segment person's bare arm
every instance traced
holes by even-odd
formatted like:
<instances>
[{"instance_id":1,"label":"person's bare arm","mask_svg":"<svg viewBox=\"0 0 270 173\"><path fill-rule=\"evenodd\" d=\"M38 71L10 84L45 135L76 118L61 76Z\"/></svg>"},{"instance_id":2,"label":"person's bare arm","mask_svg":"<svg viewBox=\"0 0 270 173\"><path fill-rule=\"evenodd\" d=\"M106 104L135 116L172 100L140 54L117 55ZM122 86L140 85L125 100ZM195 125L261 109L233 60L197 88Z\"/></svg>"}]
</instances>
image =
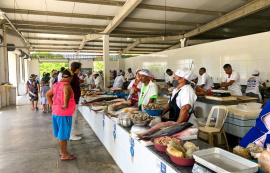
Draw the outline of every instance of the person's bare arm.
<instances>
[{"instance_id":1,"label":"person's bare arm","mask_svg":"<svg viewBox=\"0 0 270 173\"><path fill-rule=\"evenodd\" d=\"M149 103L148 101L148 105L150 103L154 103L155 98L150 98Z\"/></svg>"},{"instance_id":2,"label":"person's bare arm","mask_svg":"<svg viewBox=\"0 0 270 173\"><path fill-rule=\"evenodd\" d=\"M196 88L196 95L198 96L202 96L207 94L207 91L201 88L197 87Z\"/></svg>"},{"instance_id":3,"label":"person's bare arm","mask_svg":"<svg viewBox=\"0 0 270 173\"><path fill-rule=\"evenodd\" d=\"M181 110L179 114L179 117L177 121L178 124L183 123L181 122L185 122L184 121L188 115L189 113L190 105L188 104L183 106L182 105Z\"/></svg>"},{"instance_id":4,"label":"person's bare arm","mask_svg":"<svg viewBox=\"0 0 270 173\"><path fill-rule=\"evenodd\" d=\"M40 86L38 82L37 85L39 94L40 92Z\"/></svg>"},{"instance_id":5,"label":"person's bare arm","mask_svg":"<svg viewBox=\"0 0 270 173\"><path fill-rule=\"evenodd\" d=\"M264 81L262 85L265 87L266 87L266 83Z\"/></svg>"},{"instance_id":6,"label":"person's bare arm","mask_svg":"<svg viewBox=\"0 0 270 173\"><path fill-rule=\"evenodd\" d=\"M230 80L228 83L224 82L220 83L221 88L222 87L226 87L231 85L236 81L234 80Z\"/></svg>"},{"instance_id":7,"label":"person's bare arm","mask_svg":"<svg viewBox=\"0 0 270 173\"><path fill-rule=\"evenodd\" d=\"M165 106L165 109L162 114L161 117L166 114L169 110L169 104L168 102Z\"/></svg>"},{"instance_id":8,"label":"person's bare arm","mask_svg":"<svg viewBox=\"0 0 270 173\"><path fill-rule=\"evenodd\" d=\"M71 92L72 94L71 89L71 85L65 85L63 86L64 98L64 105L63 105L60 107L64 110L68 108L70 97L71 99Z\"/></svg>"},{"instance_id":9,"label":"person's bare arm","mask_svg":"<svg viewBox=\"0 0 270 173\"><path fill-rule=\"evenodd\" d=\"M26 96L28 93L29 86L27 85L26 85Z\"/></svg>"},{"instance_id":10,"label":"person's bare arm","mask_svg":"<svg viewBox=\"0 0 270 173\"><path fill-rule=\"evenodd\" d=\"M202 88L206 85L204 84L203 84L199 87Z\"/></svg>"},{"instance_id":11,"label":"person's bare arm","mask_svg":"<svg viewBox=\"0 0 270 173\"><path fill-rule=\"evenodd\" d=\"M52 88L49 90L48 91L46 94L46 97L49 104L51 107L53 104L53 99L52 101L53 93L53 88Z\"/></svg>"}]
</instances>

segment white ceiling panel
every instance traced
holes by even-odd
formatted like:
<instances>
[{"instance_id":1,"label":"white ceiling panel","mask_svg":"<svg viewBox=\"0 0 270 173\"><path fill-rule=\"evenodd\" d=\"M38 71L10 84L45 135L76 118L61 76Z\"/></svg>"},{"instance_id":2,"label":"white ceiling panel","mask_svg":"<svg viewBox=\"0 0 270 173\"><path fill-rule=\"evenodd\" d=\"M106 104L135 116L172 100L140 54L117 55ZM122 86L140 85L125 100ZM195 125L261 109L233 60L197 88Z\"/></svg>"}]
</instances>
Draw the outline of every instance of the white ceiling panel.
<instances>
[{"instance_id":1,"label":"white ceiling panel","mask_svg":"<svg viewBox=\"0 0 270 173\"><path fill-rule=\"evenodd\" d=\"M144 0L142 3L143 4L147 4L156 5L165 6L165 1L166 1L166 6L183 8L196 9L200 10L219 11L224 12L228 12L239 7L244 5L247 4L247 1L243 0Z\"/></svg>"},{"instance_id":2,"label":"white ceiling panel","mask_svg":"<svg viewBox=\"0 0 270 173\"><path fill-rule=\"evenodd\" d=\"M27 37L34 37L49 38L56 38L71 39L83 39L83 36L72 35L56 34L52 34L36 33L22 33Z\"/></svg>"},{"instance_id":3,"label":"white ceiling panel","mask_svg":"<svg viewBox=\"0 0 270 173\"><path fill-rule=\"evenodd\" d=\"M46 0L47 4L47 11L61 12L66 13L71 13L73 12L73 8L75 3L73 2L58 1L56 0ZM34 1L36 0L32 0Z\"/></svg>"},{"instance_id":4,"label":"white ceiling panel","mask_svg":"<svg viewBox=\"0 0 270 173\"><path fill-rule=\"evenodd\" d=\"M35 15L19 14L15 14L15 17L14 14L10 13L7 13L7 17L8 16L10 20L21 20L23 19L25 21L32 21L43 22L47 22L47 16L41 15Z\"/></svg>"},{"instance_id":5,"label":"white ceiling panel","mask_svg":"<svg viewBox=\"0 0 270 173\"><path fill-rule=\"evenodd\" d=\"M110 6L102 5L97 14L98 15L114 16L116 15L121 8L121 7L114 6Z\"/></svg>"},{"instance_id":6,"label":"white ceiling panel","mask_svg":"<svg viewBox=\"0 0 270 173\"><path fill-rule=\"evenodd\" d=\"M85 14L92 14L96 15L100 9L101 7L101 5L93 4L79 3L75 3L74 12L74 13Z\"/></svg>"},{"instance_id":7,"label":"white ceiling panel","mask_svg":"<svg viewBox=\"0 0 270 173\"><path fill-rule=\"evenodd\" d=\"M79 45L81 41L63 41L49 40L42 40L28 39L26 36L26 39L30 41L32 43L39 43L44 44L48 43L53 44L78 44Z\"/></svg>"},{"instance_id":8,"label":"white ceiling panel","mask_svg":"<svg viewBox=\"0 0 270 173\"><path fill-rule=\"evenodd\" d=\"M5 8L10 8L14 9L14 2L16 2L15 5L15 9L24 9L35 10L39 10L46 11L46 7L45 0L15 0L17 1L12 0L1 0L0 3L0 7L2 7L2 3L3 4ZM6 1L5 3L4 1L5 1ZM9 1L8 3L7 1Z\"/></svg>"}]
</instances>

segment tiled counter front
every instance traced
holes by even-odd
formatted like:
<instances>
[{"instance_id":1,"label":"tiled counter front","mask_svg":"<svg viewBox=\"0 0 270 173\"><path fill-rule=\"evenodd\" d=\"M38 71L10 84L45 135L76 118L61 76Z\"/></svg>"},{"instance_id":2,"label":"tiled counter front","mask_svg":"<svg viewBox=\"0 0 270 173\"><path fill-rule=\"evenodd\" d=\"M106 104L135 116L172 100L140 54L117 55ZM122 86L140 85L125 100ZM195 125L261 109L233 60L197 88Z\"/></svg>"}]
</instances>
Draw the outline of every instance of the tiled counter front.
<instances>
[{"instance_id":1,"label":"tiled counter front","mask_svg":"<svg viewBox=\"0 0 270 173\"><path fill-rule=\"evenodd\" d=\"M150 173L173 173L180 172L187 173L192 172L192 167L183 167L173 164L165 153L158 152L153 146L149 147L143 146L138 140L131 138L129 132L130 128L124 128L121 126L116 124L107 116L103 114L94 112L88 107L84 106L80 106L79 109L83 116L111 155L120 168L124 173L141 173L145 172ZM194 143L202 149L211 147L209 145L199 140L195 140Z\"/></svg>"}]
</instances>

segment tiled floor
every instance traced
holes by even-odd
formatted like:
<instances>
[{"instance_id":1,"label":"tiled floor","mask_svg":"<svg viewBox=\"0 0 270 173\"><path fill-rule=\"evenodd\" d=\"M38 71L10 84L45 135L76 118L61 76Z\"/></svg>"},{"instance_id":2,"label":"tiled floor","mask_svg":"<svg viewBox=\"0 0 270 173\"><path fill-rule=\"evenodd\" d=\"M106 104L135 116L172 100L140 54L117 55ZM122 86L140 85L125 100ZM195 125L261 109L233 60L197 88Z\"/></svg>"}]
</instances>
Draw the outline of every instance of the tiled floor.
<instances>
[{"instance_id":1,"label":"tiled floor","mask_svg":"<svg viewBox=\"0 0 270 173\"><path fill-rule=\"evenodd\" d=\"M68 161L64 162L60 160L58 142L55 137L54 139L51 118L51 114L46 114L42 113L42 110L36 111L30 110L31 106L28 104L23 104L26 99L24 98L19 98L21 99L17 106L11 106L0 109L0 172L7 173L62 173L81 173L88 172L93 173L97 172L104 173L117 173L121 171L105 148L91 129L88 124L80 114L78 118L78 128L82 133L82 140L78 141L68 141L68 153L76 155L77 159L73 161Z\"/></svg>"}]
</instances>

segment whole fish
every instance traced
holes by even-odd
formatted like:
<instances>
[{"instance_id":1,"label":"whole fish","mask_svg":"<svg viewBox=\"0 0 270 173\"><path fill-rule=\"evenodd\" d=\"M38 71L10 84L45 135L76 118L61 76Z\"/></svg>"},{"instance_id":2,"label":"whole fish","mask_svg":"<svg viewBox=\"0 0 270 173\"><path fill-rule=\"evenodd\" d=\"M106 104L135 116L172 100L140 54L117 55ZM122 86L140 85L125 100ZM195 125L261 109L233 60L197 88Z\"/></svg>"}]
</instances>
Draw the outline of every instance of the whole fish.
<instances>
[{"instance_id":1,"label":"whole fish","mask_svg":"<svg viewBox=\"0 0 270 173\"><path fill-rule=\"evenodd\" d=\"M198 133L199 129L194 127L190 127L180 132L176 133L173 135L171 136L174 137L178 137L176 138L184 136L189 136L194 135Z\"/></svg>"},{"instance_id":2,"label":"whole fish","mask_svg":"<svg viewBox=\"0 0 270 173\"><path fill-rule=\"evenodd\" d=\"M145 132L141 134L138 134L139 137L145 136L149 136L155 133L163 128L168 127L173 125L177 125L177 123L173 121L169 121L165 122L162 122L155 125Z\"/></svg>"},{"instance_id":3,"label":"whole fish","mask_svg":"<svg viewBox=\"0 0 270 173\"><path fill-rule=\"evenodd\" d=\"M182 131L187 128L192 126L194 124L187 122L183 122L183 123L176 125L170 126L166 128L164 128L153 134L149 136L142 136L141 139L150 139L154 137L161 136L169 136L178 132Z\"/></svg>"}]
</instances>

